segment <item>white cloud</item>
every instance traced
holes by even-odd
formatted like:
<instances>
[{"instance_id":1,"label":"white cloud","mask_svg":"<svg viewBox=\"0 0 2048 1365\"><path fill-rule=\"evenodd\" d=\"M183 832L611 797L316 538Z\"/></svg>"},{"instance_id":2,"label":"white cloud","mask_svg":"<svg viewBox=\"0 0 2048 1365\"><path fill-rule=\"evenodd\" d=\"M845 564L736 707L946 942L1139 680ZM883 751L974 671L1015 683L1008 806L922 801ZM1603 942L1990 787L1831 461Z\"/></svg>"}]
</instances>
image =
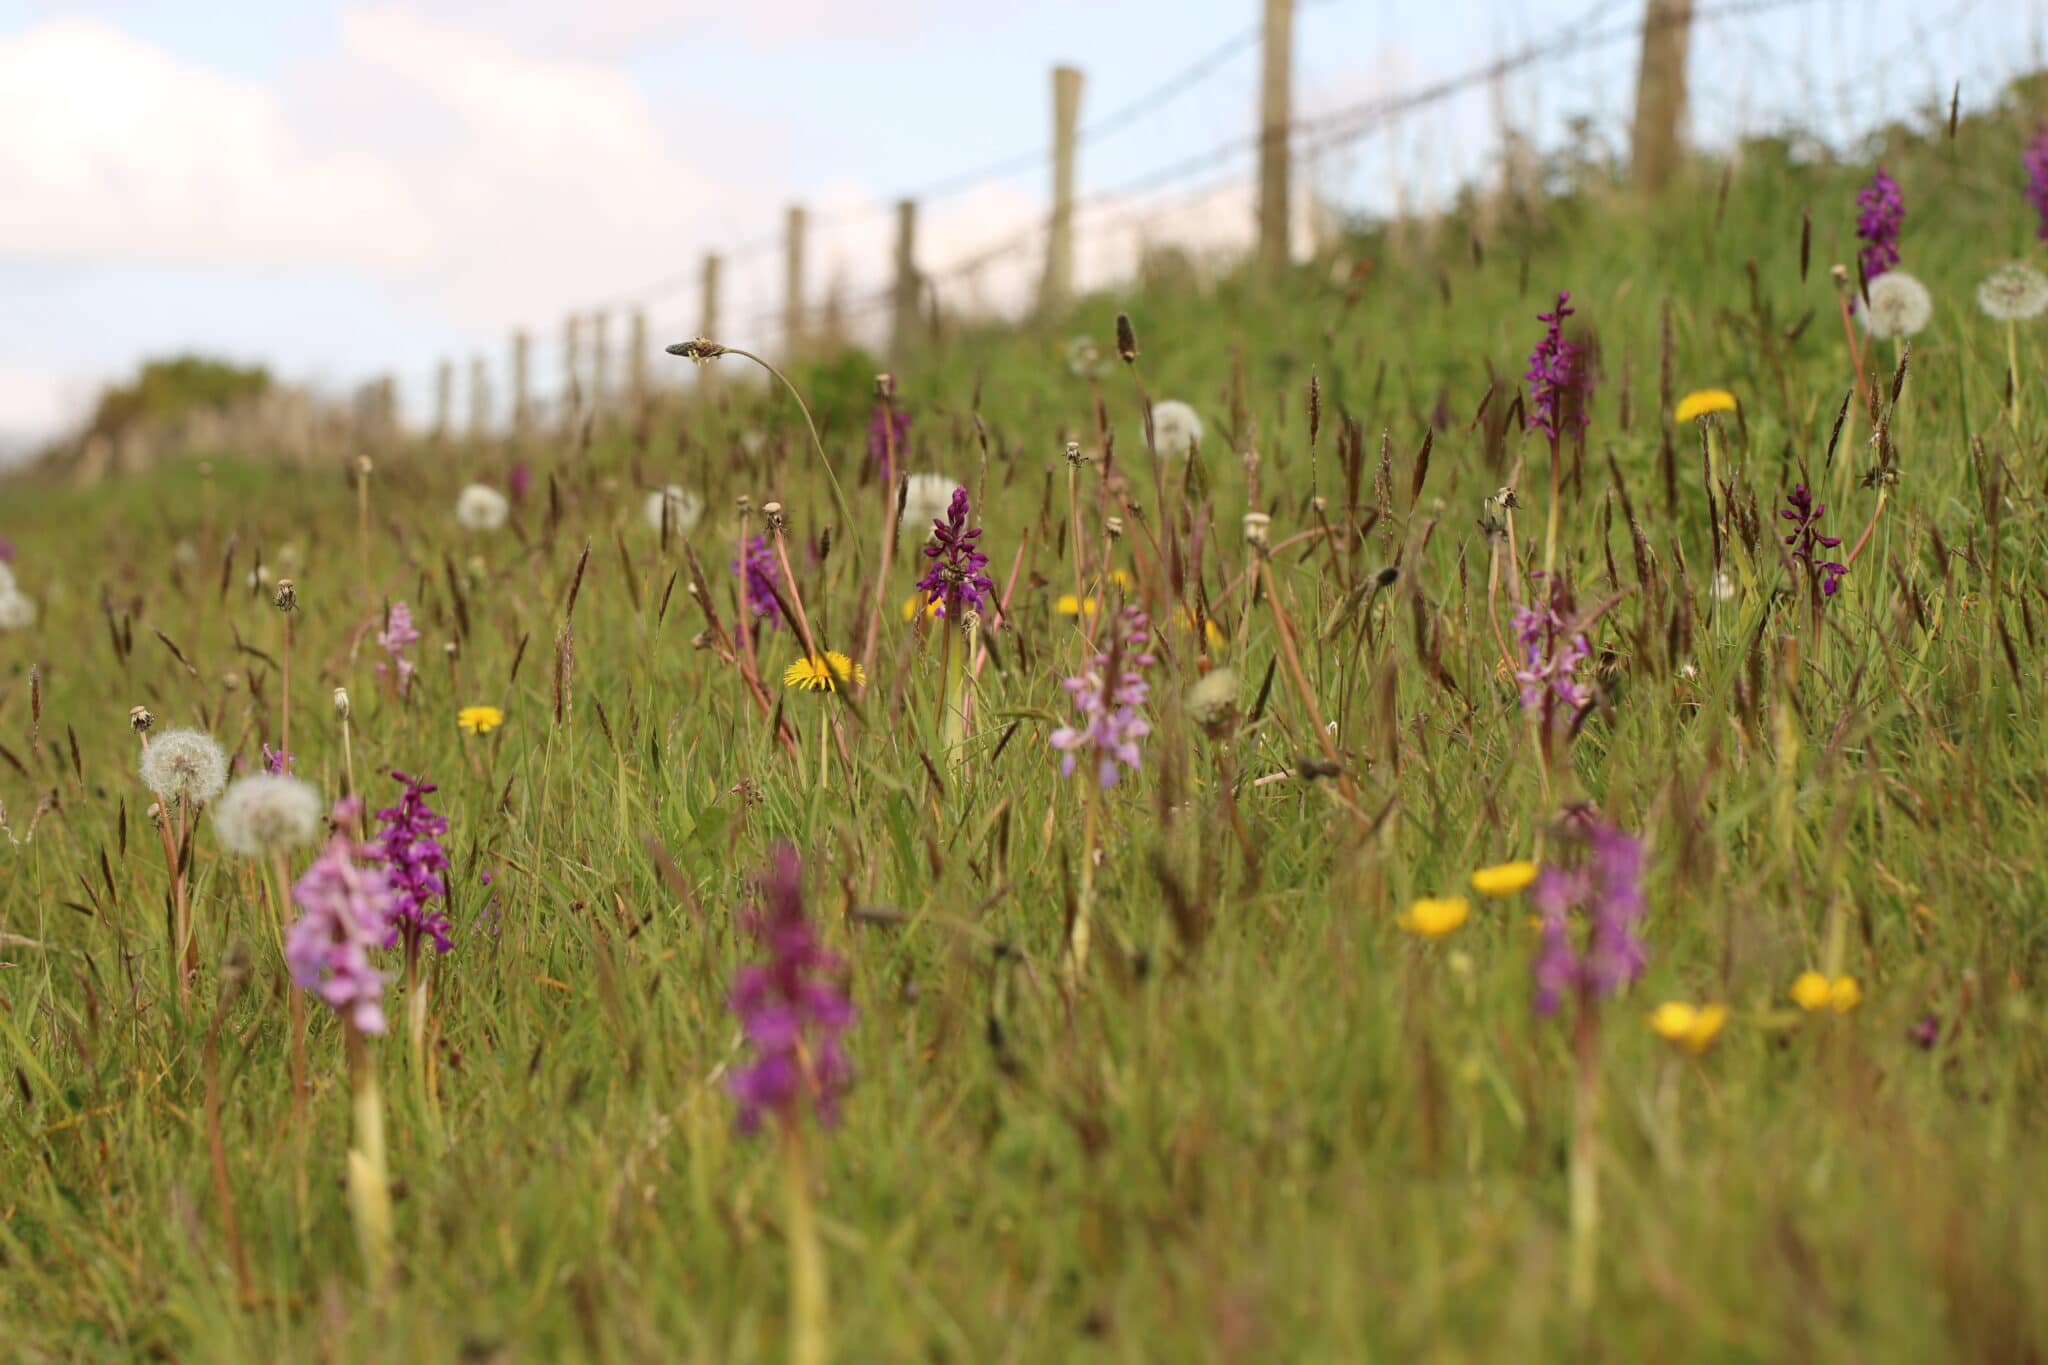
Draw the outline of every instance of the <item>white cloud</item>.
<instances>
[{"instance_id":1,"label":"white cloud","mask_svg":"<svg viewBox=\"0 0 2048 1365\"><path fill-rule=\"evenodd\" d=\"M840 0L777 0L773 3L747 3L743 0L587 0L571 6L556 0L426 0L415 8L457 25L498 33L519 44L556 52L620 54L633 47L707 36L735 36L759 46L775 47L866 39L878 42L898 41L947 10L938 0L870 0L862 5Z\"/></svg>"},{"instance_id":2,"label":"white cloud","mask_svg":"<svg viewBox=\"0 0 2048 1365\"><path fill-rule=\"evenodd\" d=\"M388 269L420 261L427 239L396 176L370 156L306 156L271 93L189 67L95 20L55 19L0 43L0 167L0 255L62 261L120 258L124 261L249 267L343 264Z\"/></svg>"}]
</instances>

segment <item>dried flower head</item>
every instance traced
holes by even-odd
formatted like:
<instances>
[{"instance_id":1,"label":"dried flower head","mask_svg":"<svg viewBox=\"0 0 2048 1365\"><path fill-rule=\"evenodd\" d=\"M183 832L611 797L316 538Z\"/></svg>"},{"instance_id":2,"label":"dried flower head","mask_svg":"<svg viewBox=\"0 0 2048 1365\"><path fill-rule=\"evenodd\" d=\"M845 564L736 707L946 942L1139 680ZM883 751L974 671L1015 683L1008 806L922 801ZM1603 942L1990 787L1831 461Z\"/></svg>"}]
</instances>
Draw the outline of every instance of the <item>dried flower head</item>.
<instances>
[{"instance_id":1,"label":"dried flower head","mask_svg":"<svg viewBox=\"0 0 2048 1365\"><path fill-rule=\"evenodd\" d=\"M345 721L351 716L351 700L345 687L337 687L333 690L332 703L337 717Z\"/></svg>"},{"instance_id":2,"label":"dried flower head","mask_svg":"<svg viewBox=\"0 0 2048 1365\"><path fill-rule=\"evenodd\" d=\"M215 809L216 826L223 845L232 853L254 857L290 850L310 843L318 836L322 809L320 797L310 785L292 776L267 773L239 778L229 786Z\"/></svg>"},{"instance_id":3,"label":"dried flower head","mask_svg":"<svg viewBox=\"0 0 2048 1365\"><path fill-rule=\"evenodd\" d=\"M1115 320L1115 329L1116 343L1119 356L1127 364L1134 363L1139 353L1134 327L1127 314L1119 313Z\"/></svg>"},{"instance_id":4,"label":"dried flower head","mask_svg":"<svg viewBox=\"0 0 2048 1365\"><path fill-rule=\"evenodd\" d=\"M1893 270L1867 285L1868 307L1858 311L1872 337L1883 339L1911 337L1923 329L1931 319L1933 306L1931 294L1921 282L1906 272Z\"/></svg>"},{"instance_id":5,"label":"dried flower head","mask_svg":"<svg viewBox=\"0 0 2048 1365\"><path fill-rule=\"evenodd\" d=\"M1995 270L1980 283L1975 296L1979 307L1989 317L1998 321L2017 321L2030 320L2048 309L2048 276L2023 263L2012 263Z\"/></svg>"},{"instance_id":6,"label":"dried flower head","mask_svg":"<svg viewBox=\"0 0 2048 1365\"><path fill-rule=\"evenodd\" d=\"M170 730L155 737L140 757L140 773L145 785L164 802L181 800L192 805L206 804L220 794L227 782L228 766L224 751L211 736L192 729Z\"/></svg>"},{"instance_id":7,"label":"dried flower head","mask_svg":"<svg viewBox=\"0 0 2048 1365\"><path fill-rule=\"evenodd\" d=\"M1161 459L1185 458L1198 449L1204 433L1203 425L1197 412L1190 404L1177 400L1164 400L1151 405L1154 453Z\"/></svg>"},{"instance_id":8,"label":"dried flower head","mask_svg":"<svg viewBox=\"0 0 2048 1365\"><path fill-rule=\"evenodd\" d=\"M131 727L138 733L147 733L152 727L154 723L154 715L144 706L139 705L132 708L130 715Z\"/></svg>"},{"instance_id":9,"label":"dried flower head","mask_svg":"<svg viewBox=\"0 0 2048 1365\"><path fill-rule=\"evenodd\" d=\"M471 484L460 490L455 509L456 522L463 529L474 532L488 532L502 528L509 518L510 502L506 496L490 486L482 484Z\"/></svg>"},{"instance_id":10,"label":"dried flower head","mask_svg":"<svg viewBox=\"0 0 2048 1365\"><path fill-rule=\"evenodd\" d=\"M289 578L282 578L277 581L272 603L281 613L290 614L297 609L295 582Z\"/></svg>"},{"instance_id":11,"label":"dried flower head","mask_svg":"<svg viewBox=\"0 0 2048 1365\"><path fill-rule=\"evenodd\" d=\"M1244 541L1256 550L1266 550L1269 545L1271 515L1262 512L1250 511L1242 515L1242 530Z\"/></svg>"},{"instance_id":12,"label":"dried flower head","mask_svg":"<svg viewBox=\"0 0 2048 1365\"><path fill-rule=\"evenodd\" d=\"M644 506L644 516L648 525L659 533L666 525L672 533L687 535L695 529L703 512L703 500L696 494L673 484L647 495Z\"/></svg>"}]
</instances>

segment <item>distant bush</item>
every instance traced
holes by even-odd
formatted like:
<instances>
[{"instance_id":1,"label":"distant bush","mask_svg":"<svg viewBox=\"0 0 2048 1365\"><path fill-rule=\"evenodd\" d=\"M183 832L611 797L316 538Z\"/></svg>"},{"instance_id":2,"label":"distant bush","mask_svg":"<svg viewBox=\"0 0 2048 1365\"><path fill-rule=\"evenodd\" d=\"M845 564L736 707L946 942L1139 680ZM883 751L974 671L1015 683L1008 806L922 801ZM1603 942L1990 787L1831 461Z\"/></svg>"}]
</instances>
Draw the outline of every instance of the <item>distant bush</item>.
<instances>
[{"instance_id":1,"label":"distant bush","mask_svg":"<svg viewBox=\"0 0 2048 1365\"><path fill-rule=\"evenodd\" d=\"M146 362L133 383L110 386L102 392L85 435L116 437L136 428L172 422L201 411L222 412L266 394L273 384L269 371L262 366L244 367L194 354Z\"/></svg>"}]
</instances>

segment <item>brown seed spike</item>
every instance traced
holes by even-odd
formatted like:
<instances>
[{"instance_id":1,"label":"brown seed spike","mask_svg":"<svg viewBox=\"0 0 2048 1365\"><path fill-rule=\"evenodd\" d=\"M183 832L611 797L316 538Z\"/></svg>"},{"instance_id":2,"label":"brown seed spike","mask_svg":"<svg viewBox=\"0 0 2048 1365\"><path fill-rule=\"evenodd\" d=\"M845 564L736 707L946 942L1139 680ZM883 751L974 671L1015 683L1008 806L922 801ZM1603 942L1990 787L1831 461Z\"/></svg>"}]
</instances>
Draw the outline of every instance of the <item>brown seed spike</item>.
<instances>
[{"instance_id":1,"label":"brown seed spike","mask_svg":"<svg viewBox=\"0 0 2048 1365\"><path fill-rule=\"evenodd\" d=\"M1115 323L1116 342L1119 356L1127 364L1134 363L1139 353L1134 329L1128 314L1118 313Z\"/></svg>"},{"instance_id":2,"label":"brown seed spike","mask_svg":"<svg viewBox=\"0 0 2048 1365\"><path fill-rule=\"evenodd\" d=\"M1318 376L1312 371L1308 393L1309 442L1313 447L1318 439L1321 417L1321 394Z\"/></svg>"},{"instance_id":3,"label":"brown seed spike","mask_svg":"<svg viewBox=\"0 0 2048 1365\"><path fill-rule=\"evenodd\" d=\"M1802 285L1806 283L1809 273L1812 226L1812 218L1810 206L1802 206L1799 257L1799 280Z\"/></svg>"}]
</instances>

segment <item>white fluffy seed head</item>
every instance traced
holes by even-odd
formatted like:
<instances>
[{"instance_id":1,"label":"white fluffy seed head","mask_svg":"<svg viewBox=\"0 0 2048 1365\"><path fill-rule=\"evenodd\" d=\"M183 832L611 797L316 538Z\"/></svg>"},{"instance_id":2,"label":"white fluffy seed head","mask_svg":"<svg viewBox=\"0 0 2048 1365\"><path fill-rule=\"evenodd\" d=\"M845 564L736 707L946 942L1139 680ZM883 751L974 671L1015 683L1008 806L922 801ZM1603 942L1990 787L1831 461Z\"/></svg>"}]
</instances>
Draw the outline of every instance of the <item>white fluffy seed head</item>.
<instances>
[{"instance_id":1,"label":"white fluffy seed head","mask_svg":"<svg viewBox=\"0 0 2048 1365\"><path fill-rule=\"evenodd\" d=\"M1203 425L1193 406L1177 400L1166 400L1153 404L1152 412L1154 448L1159 459L1184 458L1202 441Z\"/></svg>"},{"instance_id":2,"label":"white fluffy seed head","mask_svg":"<svg viewBox=\"0 0 2048 1365\"><path fill-rule=\"evenodd\" d=\"M2012 263L1997 269L1979 285L1976 296L1980 308L1989 317L1998 321L2014 321L2029 320L2048 310L2048 277L2026 264Z\"/></svg>"},{"instance_id":3,"label":"white fluffy seed head","mask_svg":"<svg viewBox=\"0 0 2048 1365\"><path fill-rule=\"evenodd\" d=\"M296 778L281 775L261 774L239 778L229 787L214 811L220 840L230 852L246 856L261 856L310 844L318 834L322 807L319 795L310 785Z\"/></svg>"},{"instance_id":4,"label":"white fluffy seed head","mask_svg":"<svg viewBox=\"0 0 2048 1365\"><path fill-rule=\"evenodd\" d=\"M647 523L658 532L662 529L665 515L672 533L687 534L695 529L703 513L703 502L699 496L677 485L669 485L664 489L648 494L644 506L644 513Z\"/></svg>"},{"instance_id":5,"label":"white fluffy seed head","mask_svg":"<svg viewBox=\"0 0 2048 1365\"><path fill-rule=\"evenodd\" d=\"M36 604L31 598L17 590L0 591L0 631L24 630L33 625L37 616Z\"/></svg>"},{"instance_id":6,"label":"white fluffy seed head","mask_svg":"<svg viewBox=\"0 0 2048 1365\"><path fill-rule=\"evenodd\" d=\"M903 505L898 520L898 535L911 534L920 539L930 538L936 520L943 518L949 509L954 491L961 486L958 481L945 474L926 472L907 476Z\"/></svg>"},{"instance_id":7,"label":"white fluffy seed head","mask_svg":"<svg viewBox=\"0 0 2048 1365\"><path fill-rule=\"evenodd\" d=\"M1890 271L1868 284L1868 306L1861 311L1870 334L1879 340L1914 336L1926 326L1932 315L1932 298L1925 286L1914 277L1902 271Z\"/></svg>"},{"instance_id":8,"label":"white fluffy seed head","mask_svg":"<svg viewBox=\"0 0 2048 1365\"><path fill-rule=\"evenodd\" d=\"M146 786L166 803L182 799L190 805L204 804L220 794L227 780L227 760L221 747L212 737L198 730L180 729L157 734L140 756L140 774Z\"/></svg>"},{"instance_id":9,"label":"white fluffy seed head","mask_svg":"<svg viewBox=\"0 0 2048 1365\"><path fill-rule=\"evenodd\" d=\"M455 512L457 522L464 530L484 532L500 529L508 519L510 507L509 500L495 489L483 484L472 484L465 487L458 496Z\"/></svg>"}]
</instances>

